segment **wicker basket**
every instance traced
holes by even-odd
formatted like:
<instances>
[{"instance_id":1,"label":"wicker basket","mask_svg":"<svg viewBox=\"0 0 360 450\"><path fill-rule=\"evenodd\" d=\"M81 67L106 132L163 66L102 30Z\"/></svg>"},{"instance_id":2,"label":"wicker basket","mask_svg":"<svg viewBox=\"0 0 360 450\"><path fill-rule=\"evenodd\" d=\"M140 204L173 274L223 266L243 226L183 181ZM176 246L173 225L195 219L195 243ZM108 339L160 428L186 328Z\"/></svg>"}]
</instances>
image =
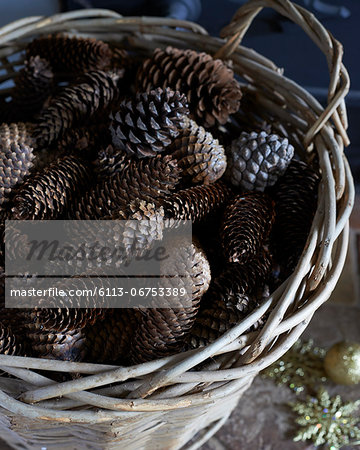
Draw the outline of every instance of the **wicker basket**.
<instances>
[{"instance_id":1,"label":"wicker basket","mask_svg":"<svg viewBox=\"0 0 360 450\"><path fill-rule=\"evenodd\" d=\"M346 113L344 99L349 87L348 74L342 63L342 47L309 12L287 0L253 0L240 8L230 25L223 30L224 40L208 36L205 30L196 24L164 18L121 17L114 12L98 9L72 12L48 17L28 17L0 29L1 82L13 78L24 60L21 51L29 40L41 34L60 31L103 39L120 45L125 42L135 50L146 53L169 44L208 52L224 59L231 55L235 72L247 81L247 94L252 96L264 116L274 123L280 122L288 124L281 131L300 144L301 158L308 159L317 153L322 176L317 210L306 247L295 271L258 309L212 344L204 348L130 367L66 362L0 355L0 368L9 375L0 376L0 435L15 448L102 449L160 449L197 448L222 426L255 376L288 350L303 332L317 308L328 299L340 275L346 255L348 240L348 220L354 197L353 183L348 164L343 154L343 147L348 145ZM252 50L239 45L251 22L263 7L271 7L299 25L325 54L330 74L328 105L325 109L310 94L288 78L269 60ZM72 381L56 382L36 372L41 370L84 374ZM259 332L243 333L267 312L266 324ZM202 370L190 370L201 363ZM4 86L0 95L7 95Z\"/></svg>"}]
</instances>

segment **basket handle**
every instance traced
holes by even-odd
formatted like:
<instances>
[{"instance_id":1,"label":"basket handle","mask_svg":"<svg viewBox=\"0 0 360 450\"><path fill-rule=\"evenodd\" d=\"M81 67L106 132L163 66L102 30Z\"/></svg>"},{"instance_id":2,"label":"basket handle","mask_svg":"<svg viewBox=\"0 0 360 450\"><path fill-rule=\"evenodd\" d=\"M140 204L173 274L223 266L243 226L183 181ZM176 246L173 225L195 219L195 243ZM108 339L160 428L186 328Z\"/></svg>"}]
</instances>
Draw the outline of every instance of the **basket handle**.
<instances>
[{"instance_id":1,"label":"basket handle","mask_svg":"<svg viewBox=\"0 0 360 450\"><path fill-rule=\"evenodd\" d=\"M331 117L336 128L342 139L345 146L349 145L350 142L346 132L348 124L344 98L348 92L350 83L349 77L346 69L342 63L343 49L342 45L333 37L315 17L312 13L289 0L249 0L248 3L244 4L235 14L231 22L221 31L220 36L227 39L227 43L215 54L215 58L228 59L240 44L244 36L254 19L264 7L270 7L282 15L286 17L301 27L305 32L326 56L330 77L330 81L328 91L328 103L326 108L312 125L308 131L304 139L304 144L306 147L312 142L314 137L322 128Z\"/></svg>"}]
</instances>

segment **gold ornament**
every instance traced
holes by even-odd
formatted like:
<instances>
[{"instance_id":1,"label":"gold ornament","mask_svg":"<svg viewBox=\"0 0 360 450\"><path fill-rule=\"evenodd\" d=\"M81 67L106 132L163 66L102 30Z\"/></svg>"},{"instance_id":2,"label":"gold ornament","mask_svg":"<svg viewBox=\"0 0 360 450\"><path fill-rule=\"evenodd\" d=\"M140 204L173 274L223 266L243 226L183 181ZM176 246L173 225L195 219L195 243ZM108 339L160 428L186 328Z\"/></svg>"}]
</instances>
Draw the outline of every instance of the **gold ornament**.
<instances>
[{"instance_id":1,"label":"gold ornament","mask_svg":"<svg viewBox=\"0 0 360 450\"><path fill-rule=\"evenodd\" d=\"M360 383L360 344L355 342L343 341L336 344L330 348L325 357L324 364L325 371L331 380L338 384L353 385Z\"/></svg>"}]
</instances>

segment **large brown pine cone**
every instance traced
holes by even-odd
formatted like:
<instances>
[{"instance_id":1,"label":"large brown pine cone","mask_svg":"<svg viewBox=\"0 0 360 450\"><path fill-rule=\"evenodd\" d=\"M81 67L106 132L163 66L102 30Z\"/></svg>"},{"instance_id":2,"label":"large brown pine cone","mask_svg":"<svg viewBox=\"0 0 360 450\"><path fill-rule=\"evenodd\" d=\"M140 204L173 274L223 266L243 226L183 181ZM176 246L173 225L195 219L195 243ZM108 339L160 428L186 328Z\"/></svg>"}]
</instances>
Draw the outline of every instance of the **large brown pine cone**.
<instances>
[{"instance_id":1,"label":"large brown pine cone","mask_svg":"<svg viewBox=\"0 0 360 450\"><path fill-rule=\"evenodd\" d=\"M223 220L220 233L224 255L228 262L236 262L245 263L252 259L258 252L261 247L266 244L274 219L274 205L272 200L266 194L256 193L249 193L242 195L237 195L225 208Z\"/></svg>"},{"instance_id":2,"label":"large brown pine cone","mask_svg":"<svg viewBox=\"0 0 360 450\"><path fill-rule=\"evenodd\" d=\"M111 176L117 173L121 173L128 168L132 160L124 150L115 149L111 144L106 147L101 148L98 152L97 158L95 162L98 173L102 176Z\"/></svg>"},{"instance_id":3,"label":"large brown pine cone","mask_svg":"<svg viewBox=\"0 0 360 450\"><path fill-rule=\"evenodd\" d=\"M11 93L12 101L9 105L13 118L17 120L25 120L29 121L32 116L40 111L48 98L52 90L54 81L54 76L50 64L45 60L37 56L31 56L25 63L25 67L19 71L18 75L15 79L15 86Z\"/></svg>"},{"instance_id":4,"label":"large brown pine cone","mask_svg":"<svg viewBox=\"0 0 360 450\"><path fill-rule=\"evenodd\" d=\"M31 347L33 356L43 358L79 362L83 361L86 356L86 349L84 345L84 332L81 328L63 332L57 332L53 330L44 330L30 326L27 332L26 337Z\"/></svg>"},{"instance_id":5,"label":"large brown pine cone","mask_svg":"<svg viewBox=\"0 0 360 450\"><path fill-rule=\"evenodd\" d=\"M245 265L237 263L228 263L225 267L220 275L212 281L210 287L203 300L202 307L198 314L194 325L186 339L187 345L191 348L195 348L209 344L243 319L258 305L264 293L264 287L268 279L271 269L271 263L269 255L266 251L261 251L257 257ZM261 325L261 321L259 321L250 329L255 329Z\"/></svg>"},{"instance_id":6,"label":"large brown pine cone","mask_svg":"<svg viewBox=\"0 0 360 450\"><path fill-rule=\"evenodd\" d=\"M99 150L99 147L103 147L111 143L111 138L107 124L98 123L75 128L71 128L66 130L60 139L56 142L56 146L59 151L74 152L72 153L78 152L83 157L90 160L95 159ZM53 152L52 148L49 152Z\"/></svg>"},{"instance_id":7,"label":"large brown pine cone","mask_svg":"<svg viewBox=\"0 0 360 450\"><path fill-rule=\"evenodd\" d=\"M137 257L142 257L147 251L151 249L156 241L160 241L163 237L164 221L164 212L162 207L156 207L154 203L149 203L143 200L137 201L133 200L128 206L127 210L120 210L115 212L111 217L112 220L124 220L124 226L121 235L117 237L121 243L123 249L128 260Z\"/></svg>"},{"instance_id":8,"label":"large brown pine cone","mask_svg":"<svg viewBox=\"0 0 360 450\"><path fill-rule=\"evenodd\" d=\"M190 220L194 223L200 222L211 213L214 213L222 207L232 194L231 190L221 181L207 185L191 187L177 192L163 199L161 204L164 208L165 215L165 219L168 219L167 226L177 226L181 221Z\"/></svg>"},{"instance_id":9,"label":"large brown pine cone","mask_svg":"<svg viewBox=\"0 0 360 450\"><path fill-rule=\"evenodd\" d=\"M78 83L63 89L57 96L53 97L49 106L42 113L39 118L37 126L34 132L39 147L48 145L62 136L68 129L81 124L81 122L94 116L94 114L106 110L119 94L117 83L119 78L118 72L106 72L99 70L97 71L91 71L82 76Z\"/></svg>"},{"instance_id":10,"label":"large brown pine cone","mask_svg":"<svg viewBox=\"0 0 360 450\"><path fill-rule=\"evenodd\" d=\"M185 96L168 88L163 90L159 88L145 93L138 93L134 100L127 101L125 100L121 103L118 111L111 114L112 121L110 127L113 145L129 154L133 154L140 158L154 156L159 152L162 152L179 133L178 129L183 119L184 115L188 114L188 110Z\"/></svg>"},{"instance_id":11,"label":"large brown pine cone","mask_svg":"<svg viewBox=\"0 0 360 450\"><path fill-rule=\"evenodd\" d=\"M168 308L150 308L142 311L143 315L131 343L130 360L134 364L166 356L181 350L184 338L191 328L194 322L199 306L201 298L208 288L211 277L209 264L203 251L197 244L189 244L184 241L179 243L180 248L172 252L165 262L167 268L174 266L175 272L181 274L184 270L192 284L191 292L187 289L187 298L186 307L172 307L170 302ZM179 287L179 278L174 279L170 278L163 278L161 286L168 287ZM176 300L181 302L181 297Z\"/></svg>"},{"instance_id":12,"label":"large brown pine cone","mask_svg":"<svg viewBox=\"0 0 360 450\"><path fill-rule=\"evenodd\" d=\"M183 129L178 136L169 147L168 151L178 161L179 167L183 170L182 175L185 182L188 180L193 184L209 184L215 182L224 174L226 167L226 158L224 148L220 145L218 140L213 138L211 133L205 131L204 127L198 126L193 120L187 119L190 126Z\"/></svg>"},{"instance_id":13,"label":"large brown pine cone","mask_svg":"<svg viewBox=\"0 0 360 450\"><path fill-rule=\"evenodd\" d=\"M305 246L310 230L317 205L317 193L320 176L308 165L304 162L297 160L293 160L287 170L274 187L272 193L275 203L275 208L276 216L272 234L272 250L277 261L279 262L282 269L282 278L286 278L294 269Z\"/></svg>"},{"instance_id":14,"label":"large brown pine cone","mask_svg":"<svg viewBox=\"0 0 360 450\"><path fill-rule=\"evenodd\" d=\"M119 172L109 178L105 178L82 198L77 207L70 217L81 219L97 219L112 216L116 211L121 210L126 211L131 201L143 200L157 205L159 201L170 193L179 182L180 176L176 161L169 156L161 157L160 155L149 160L133 161L129 165L123 172Z\"/></svg>"},{"instance_id":15,"label":"large brown pine cone","mask_svg":"<svg viewBox=\"0 0 360 450\"><path fill-rule=\"evenodd\" d=\"M32 167L35 157L33 153L32 143L25 124L20 123L7 125L3 123L0 127L0 205L6 202L14 187L21 183L25 176L29 174Z\"/></svg>"},{"instance_id":16,"label":"large brown pine cone","mask_svg":"<svg viewBox=\"0 0 360 450\"><path fill-rule=\"evenodd\" d=\"M24 346L19 338L20 337L15 336L10 326L6 325L2 320L0 323L0 354L21 356L25 356L24 351Z\"/></svg>"},{"instance_id":17,"label":"large brown pine cone","mask_svg":"<svg viewBox=\"0 0 360 450\"><path fill-rule=\"evenodd\" d=\"M140 90L148 91L156 87L169 87L184 93L187 97L190 110L197 122L206 127L211 127L217 123L224 124L230 115L239 109L240 101L242 95L239 83L235 80L233 71L226 66L223 61L213 59L211 55L204 53L199 53L193 50L185 50L168 47L164 50L156 49L152 57L145 61L139 71L137 78L137 85Z\"/></svg>"},{"instance_id":18,"label":"large brown pine cone","mask_svg":"<svg viewBox=\"0 0 360 450\"><path fill-rule=\"evenodd\" d=\"M104 70L109 66L112 56L112 52L107 43L95 39L76 37L70 37L59 34L40 37L30 42L26 49L27 58L38 55L48 60L55 71L65 75L68 74L76 74L93 70Z\"/></svg>"},{"instance_id":19,"label":"large brown pine cone","mask_svg":"<svg viewBox=\"0 0 360 450\"><path fill-rule=\"evenodd\" d=\"M260 305L262 299L266 299L269 294L267 286L265 286L263 295L259 289L258 295L242 296L241 303L238 308L230 304L226 305L220 300L215 300L212 306L200 312L197 317L195 323L190 332L185 339L185 349L192 349L206 346L213 342L227 331L245 319L254 309ZM264 319L261 318L245 331L244 334L259 329L264 323Z\"/></svg>"},{"instance_id":20,"label":"large brown pine cone","mask_svg":"<svg viewBox=\"0 0 360 450\"><path fill-rule=\"evenodd\" d=\"M18 228L17 224L23 225L19 222L12 223L8 222L6 228L6 255L7 261L15 261L21 259L22 261L24 272L27 268L27 264L26 258L29 254L31 247L28 236ZM11 219L11 211L5 210L2 218L4 222L1 225L1 246L3 250L5 255L5 235L5 223L4 223L6 219ZM18 269L20 273L20 266ZM3 262L1 260L1 265Z\"/></svg>"},{"instance_id":21,"label":"large brown pine cone","mask_svg":"<svg viewBox=\"0 0 360 450\"><path fill-rule=\"evenodd\" d=\"M89 166L79 158L69 155L56 161L43 171L30 176L20 187L15 194L11 204L11 219L35 220L62 218L71 205L78 192L83 191L88 185L91 176L91 172Z\"/></svg>"},{"instance_id":22,"label":"large brown pine cone","mask_svg":"<svg viewBox=\"0 0 360 450\"><path fill-rule=\"evenodd\" d=\"M262 286L267 282L272 266L272 260L268 251L262 248L259 253L252 260L245 264L233 263L226 263L220 275L213 280L207 294L204 298L204 305L211 305L217 298L226 304L230 304L240 310L240 305L244 296L248 296L255 292L258 286Z\"/></svg>"},{"instance_id":23,"label":"large brown pine cone","mask_svg":"<svg viewBox=\"0 0 360 450\"><path fill-rule=\"evenodd\" d=\"M130 346L141 316L140 312L134 309L117 308L108 310L104 320L99 321L94 325L88 326L84 329L85 339L84 343L86 350L86 359L88 362L103 363L109 363L118 362L127 359Z\"/></svg>"},{"instance_id":24,"label":"large brown pine cone","mask_svg":"<svg viewBox=\"0 0 360 450\"><path fill-rule=\"evenodd\" d=\"M94 324L97 320L103 318L105 313L105 308L84 307L88 302L92 303L96 300L93 296L71 297L67 295L61 298L46 298L46 306L50 303L54 304L54 308L41 308L41 299L39 302L39 307L33 310L29 315L32 323L37 325L40 329L61 332L66 332L76 329L80 329L88 325ZM66 284L66 289L79 289L88 290L97 284L98 285L100 280L96 283L92 284L91 279L87 279L82 283L80 278L77 282L72 285L68 281ZM64 286L58 283L57 286L59 290Z\"/></svg>"}]
</instances>

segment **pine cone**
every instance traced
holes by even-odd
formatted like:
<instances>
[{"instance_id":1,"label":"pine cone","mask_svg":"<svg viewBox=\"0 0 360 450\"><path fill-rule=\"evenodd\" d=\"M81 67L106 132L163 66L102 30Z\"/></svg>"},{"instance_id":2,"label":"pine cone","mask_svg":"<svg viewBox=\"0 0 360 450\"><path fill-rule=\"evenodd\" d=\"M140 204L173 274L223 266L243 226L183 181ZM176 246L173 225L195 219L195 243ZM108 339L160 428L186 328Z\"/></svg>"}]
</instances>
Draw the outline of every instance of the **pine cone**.
<instances>
[{"instance_id":1,"label":"pine cone","mask_svg":"<svg viewBox=\"0 0 360 450\"><path fill-rule=\"evenodd\" d=\"M141 316L140 312L134 309L127 309L120 308L112 310L108 310L105 319L91 326L87 326L84 331L85 337L85 345L87 353L86 358L87 362L102 363L110 363L122 361L128 357L128 353L131 343L134 334Z\"/></svg>"},{"instance_id":2,"label":"pine cone","mask_svg":"<svg viewBox=\"0 0 360 450\"><path fill-rule=\"evenodd\" d=\"M30 327L27 332L27 338L31 346L34 356L48 359L52 359L76 362L84 361L86 354L84 331L77 329L64 332L60 332L37 329L39 328Z\"/></svg>"},{"instance_id":3,"label":"pine cone","mask_svg":"<svg viewBox=\"0 0 360 450\"><path fill-rule=\"evenodd\" d=\"M131 64L133 59L130 55L129 52L124 49L120 48L113 48L112 51L112 55L111 64L112 68L113 66L121 68L122 67L126 67Z\"/></svg>"},{"instance_id":4,"label":"pine cone","mask_svg":"<svg viewBox=\"0 0 360 450\"><path fill-rule=\"evenodd\" d=\"M99 148L110 144L111 138L107 125L100 123L77 128L66 129L61 138L56 142L56 146L59 151L76 152L80 152L81 156L90 160L95 159Z\"/></svg>"},{"instance_id":5,"label":"pine cone","mask_svg":"<svg viewBox=\"0 0 360 450\"><path fill-rule=\"evenodd\" d=\"M49 96L53 87L53 75L49 62L37 56L31 57L25 62L25 67L19 71L17 78L15 78L15 86L11 93L12 97L12 101L10 104L11 110L13 115L16 120L27 120L41 110L46 100Z\"/></svg>"},{"instance_id":6,"label":"pine cone","mask_svg":"<svg viewBox=\"0 0 360 450\"><path fill-rule=\"evenodd\" d=\"M31 125L19 122L20 123L14 123L8 124L4 123L0 125L0 142L4 145L10 146L11 142L16 142L24 144L31 146L33 145L32 130Z\"/></svg>"},{"instance_id":7,"label":"pine cone","mask_svg":"<svg viewBox=\"0 0 360 450\"><path fill-rule=\"evenodd\" d=\"M185 243L180 246L181 252L173 252L166 261L167 268L173 265L177 268L181 265L180 271L187 268L193 286L190 300L191 306L183 308L152 308L142 311L143 317L139 324L131 343L130 360L134 363L138 363L166 356L181 350L183 343L184 336L189 332L194 322L200 302L201 297L208 287L210 282L210 267L205 255L201 249L193 244L190 246ZM172 278L163 278L164 286L171 286ZM179 278L175 278L174 286L179 287ZM189 268L189 261L192 262ZM183 273L177 271L173 273Z\"/></svg>"},{"instance_id":8,"label":"pine cone","mask_svg":"<svg viewBox=\"0 0 360 450\"><path fill-rule=\"evenodd\" d=\"M274 187L272 193L275 203L275 210L276 216L271 239L273 252L276 259L280 264L282 271L282 278L285 278L293 272L304 249L310 230L317 205L317 192L319 180L319 176L312 168L302 161L293 160L285 173Z\"/></svg>"},{"instance_id":9,"label":"pine cone","mask_svg":"<svg viewBox=\"0 0 360 450\"><path fill-rule=\"evenodd\" d=\"M33 166L33 161L35 157L33 153L33 149L30 144L31 140L27 132L25 124L20 123L16 124L1 124L0 129L0 205L8 201L9 195L15 186L21 183L25 176L29 174L30 170Z\"/></svg>"},{"instance_id":10,"label":"pine cone","mask_svg":"<svg viewBox=\"0 0 360 450\"><path fill-rule=\"evenodd\" d=\"M227 177L234 186L240 186L244 189L250 191L254 190L263 192L266 187L274 185L279 177L285 172L294 154L294 147L289 143L287 138L282 138L275 134L268 134L264 131L259 133L253 132L250 133L242 132L239 138L233 141L227 155L228 159L228 168L226 174Z\"/></svg>"},{"instance_id":11,"label":"pine cone","mask_svg":"<svg viewBox=\"0 0 360 450\"><path fill-rule=\"evenodd\" d=\"M260 300L255 296L243 296L242 299L240 309L230 306L226 306L222 301L215 301L212 308L206 309L200 312L197 317L194 325L190 332L186 337L185 342L185 349L188 350L206 346L213 342L227 331L242 321L256 308L261 304L261 300L266 299L269 294L268 288L264 287L265 292ZM264 323L264 318L261 318L246 330L243 334L255 331L262 327Z\"/></svg>"},{"instance_id":12,"label":"pine cone","mask_svg":"<svg viewBox=\"0 0 360 450\"><path fill-rule=\"evenodd\" d=\"M46 304L52 300L54 304L54 308L41 308L41 300L38 308L34 309L30 315L32 322L36 323L39 329L60 332L67 332L76 329L81 329L88 325L94 324L99 319L103 319L106 310L102 308L95 308L77 307L78 304L84 305L89 300L84 296L81 298L70 298L66 295L64 299L56 298L52 299L46 298ZM87 283L84 283L84 289L90 289L91 283L91 279L86 279ZM78 288L79 283L75 283L73 287ZM69 286L68 282L65 286ZM58 288L62 288L61 284ZM90 303L92 300L90 297Z\"/></svg>"},{"instance_id":13,"label":"pine cone","mask_svg":"<svg viewBox=\"0 0 360 450\"><path fill-rule=\"evenodd\" d=\"M168 87L186 94L191 112L194 116L196 121L205 127L210 127L218 123L224 124L230 115L238 110L242 96L239 83L235 80L233 71L226 66L221 60L214 60L209 54L201 53L191 50L184 50L168 47L164 50L156 49L152 57L144 62L138 73L137 82L139 90L148 91L155 87Z\"/></svg>"},{"instance_id":14,"label":"pine cone","mask_svg":"<svg viewBox=\"0 0 360 450\"><path fill-rule=\"evenodd\" d=\"M259 286L263 286L267 281L271 271L272 265L272 260L269 252L265 249L261 249L257 255L252 260L245 264L233 263L226 263L220 275L214 279L204 299L204 305L210 305L217 299L221 300L224 304L229 305L241 310L240 305L244 296L248 296L253 294Z\"/></svg>"},{"instance_id":15,"label":"pine cone","mask_svg":"<svg viewBox=\"0 0 360 450\"><path fill-rule=\"evenodd\" d=\"M112 48L111 68L115 68L117 70L121 70L124 72L121 83L124 92L131 90L139 67L143 62L143 58L140 54L136 54L135 52L130 53L124 49L116 48Z\"/></svg>"},{"instance_id":16,"label":"pine cone","mask_svg":"<svg viewBox=\"0 0 360 450\"><path fill-rule=\"evenodd\" d=\"M121 150L116 150L112 145L108 145L106 148L102 148L98 153L98 157L95 163L100 176L112 176L117 173L121 173L128 168L132 160L127 154L127 153Z\"/></svg>"},{"instance_id":17,"label":"pine cone","mask_svg":"<svg viewBox=\"0 0 360 450\"><path fill-rule=\"evenodd\" d=\"M126 210L131 201L143 200L150 203L158 204L160 200L170 193L179 181L179 172L176 161L172 160L170 156L166 156L162 158L159 156L150 160L132 161L124 171L116 173L113 177L103 180L83 197L73 215L79 219L97 219L112 216L117 210Z\"/></svg>"},{"instance_id":18,"label":"pine cone","mask_svg":"<svg viewBox=\"0 0 360 450\"><path fill-rule=\"evenodd\" d=\"M218 140L215 140L213 134L205 130L205 128L199 125L192 119L186 116L184 116L181 122L180 127L180 133L179 137L186 137L195 136L199 144L208 145L213 145L214 143L218 144Z\"/></svg>"},{"instance_id":19,"label":"pine cone","mask_svg":"<svg viewBox=\"0 0 360 450\"><path fill-rule=\"evenodd\" d=\"M148 94L144 93L137 94L135 100L124 101L120 104L120 108L117 112L110 115L111 121L110 129L112 136L112 141L115 147L141 158L155 155L171 143L171 138L176 137L179 133L178 129L184 115L188 114L188 110L185 97L178 92L174 92L170 89L163 90L159 88L149 92Z\"/></svg>"},{"instance_id":20,"label":"pine cone","mask_svg":"<svg viewBox=\"0 0 360 450\"><path fill-rule=\"evenodd\" d=\"M264 251L260 253L258 257L246 265L241 265L237 263L228 263L221 275L212 282L208 291L204 299L202 308L198 314L194 325L186 339L187 348L195 348L207 345L215 340L232 327L239 323L259 305L259 301L264 294L268 295L268 289L265 289L265 284L270 273L271 268L271 264L268 253ZM264 322L260 319L248 331L256 330Z\"/></svg>"},{"instance_id":21,"label":"pine cone","mask_svg":"<svg viewBox=\"0 0 360 450\"><path fill-rule=\"evenodd\" d=\"M5 308L5 297L4 284L2 287L2 305L0 309L0 321L2 325L6 328L7 326L11 331L11 332L15 337L16 342L22 347L22 352L17 353L19 356L26 351L28 354L28 346L24 344L24 338L26 331L25 325L27 312L26 310L22 310L18 308Z\"/></svg>"},{"instance_id":22,"label":"pine cone","mask_svg":"<svg viewBox=\"0 0 360 450\"><path fill-rule=\"evenodd\" d=\"M10 355L25 356L23 353L24 351L24 347L18 337L14 335L11 328L2 322L0 322L0 354Z\"/></svg>"},{"instance_id":23,"label":"pine cone","mask_svg":"<svg viewBox=\"0 0 360 450\"><path fill-rule=\"evenodd\" d=\"M95 39L76 37L71 38L60 34L50 35L38 38L29 43L26 50L26 55L27 59L37 55L49 61L54 70L63 74L77 74L81 72L87 72L93 70L104 70L109 66L112 56L112 52L107 43Z\"/></svg>"},{"instance_id":24,"label":"pine cone","mask_svg":"<svg viewBox=\"0 0 360 450\"><path fill-rule=\"evenodd\" d=\"M182 175L185 180L190 179L193 184L209 184L218 180L224 174L226 167L226 158L224 149L217 140L212 137L211 133L206 132L203 127L198 126L193 135L190 130L193 128L185 128L169 147L169 152L178 161L179 167L183 170Z\"/></svg>"},{"instance_id":25,"label":"pine cone","mask_svg":"<svg viewBox=\"0 0 360 450\"><path fill-rule=\"evenodd\" d=\"M164 212L162 207L157 208L153 203L148 203L144 201L132 201L128 207L127 211L120 210L111 217L112 220L125 220L123 232L123 239L120 246L123 248L128 259L137 257L141 257L149 250L153 247L155 241L159 241L163 239L164 219Z\"/></svg>"},{"instance_id":26,"label":"pine cone","mask_svg":"<svg viewBox=\"0 0 360 450\"><path fill-rule=\"evenodd\" d=\"M220 233L224 255L228 262L235 262L246 263L254 257L267 241L274 219L274 205L271 199L267 195L259 193L250 193L242 195L237 195L233 200L225 209L222 226L220 230Z\"/></svg>"},{"instance_id":27,"label":"pine cone","mask_svg":"<svg viewBox=\"0 0 360 450\"><path fill-rule=\"evenodd\" d=\"M150 203L140 200L138 201L132 200L126 208L117 210L110 216L105 216L100 218L101 220L112 221L111 234L107 223L104 223L100 221L95 224L91 223L86 228L84 223L80 223L80 229L76 228L77 222L71 226L71 232L76 236L83 235L86 242L96 242L98 248L114 248L113 256L109 255L107 261L104 260L105 254L92 255L90 260L86 259L85 263L82 267L80 262L74 261L74 270L77 273L88 273L89 269L95 269L91 274L102 272L105 263L117 268L117 274L119 277L122 272L125 276L127 271L123 271L124 267L135 258L140 258L147 257L147 253L152 249L157 241L161 241L163 236L164 222L163 218L164 214L162 207L156 207L154 203ZM78 244L79 238L76 237L75 248Z\"/></svg>"},{"instance_id":28,"label":"pine cone","mask_svg":"<svg viewBox=\"0 0 360 450\"><path fill-rule=\"evenodd\" d=\"M71 153L70 151L57 149L53 147L46 147L40 149L36 148L35 151L36 157L34 160L34 165L32 169L32 173L38 173L42 172L46 169L52 164L61 158L65 157L66 155Z\"/></svg>"},{"instance_id":29,"label":"pine cone","mask_svg":"<svg viewBox=\"0 0 360 450\"><path fill-rule=\"evenodd\" d=\"M89 168L85 162L73 156L66 156L52 164L42 172L29 177L25 183L17 190L12 202L12 219L35 220L62 218L74 200L76 193L86 188L91 177L91 173Z\"/></svg>"},{"instance_id":30,"label":"pine cone","mask_svg":"<svg viewBox=\"0 0 360 450\"><path fill-rule=\"evenodd\" d=\"M28 270L28 262L26 258L29 254L31 247L28 236L19 230L17 226L18 222L12 224L8 223L6 227L6 257L8 261L12 261L21 259L21 261L23 268L17 267L18 271L23 269L24 271ZM3 224L1 245L3 245L4 253L5 256L5 244L4 240L5 236L5 223ZM11 217L10 213L6 213L6 215L4 218L4 222Z\"/></svg>"},{"instance_id":31,"label":"pine cone","mask_svg":"<svg viewBox=\"0 0 360 450\"><path fill-rule=\"evenodd\" d=\"M209 185L197 186L182 190L163 199L161 204L164 208L165 215L165 219L168 219L168 226L177 226L181 221L190 220L194 223L200 222L211 213L215 212L228 200L231 195L231 189L226 186L223 182L219 181Z\"/></svg>"},{"instance_id":32,"label":"pine cone","mask_svg":"<svg viewBox=\"0 0 360 450\"><path fill-rule=\"evenodd\" d=\"M117 83L119 76L116 72L108 73L101 71L90 71L81 78L81 82L72 86L66 87L60 92L58 96L53 97L49 107L43 111L39 119L38 124L34 132L39 147L48 145L62 136L66 130L80 124L83 120L91 118L94 114L107 108L111 102L115 100L119 94Z\"/></svg>"}]
</instances>

